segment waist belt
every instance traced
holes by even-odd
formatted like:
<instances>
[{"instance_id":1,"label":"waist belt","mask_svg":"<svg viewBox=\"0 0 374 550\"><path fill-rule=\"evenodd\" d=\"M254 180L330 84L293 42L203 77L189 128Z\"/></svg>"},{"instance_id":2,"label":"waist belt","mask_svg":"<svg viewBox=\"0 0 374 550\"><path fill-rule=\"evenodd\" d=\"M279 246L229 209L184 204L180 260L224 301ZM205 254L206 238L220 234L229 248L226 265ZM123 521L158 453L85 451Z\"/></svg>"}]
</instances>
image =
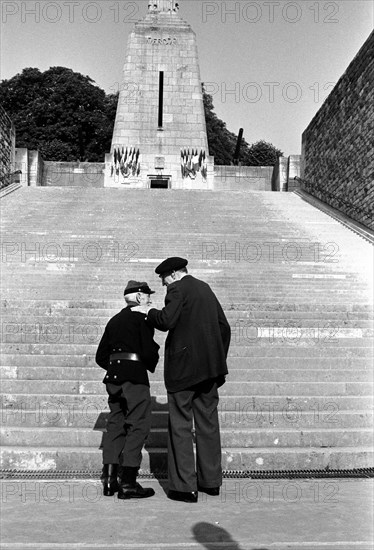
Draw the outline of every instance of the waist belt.
<instances>
[{"instance_id":1,"label":"waist belt","mask_svg":"<svg viewBox=\"0 0 374 550\"><path fill-rule=\"evenodd\" d=\"M121 352L117 352L110 355L110 361L121 360L139 361L140 363L141 359L138 354L134 353Z\"/></svg>"}]
</instances>

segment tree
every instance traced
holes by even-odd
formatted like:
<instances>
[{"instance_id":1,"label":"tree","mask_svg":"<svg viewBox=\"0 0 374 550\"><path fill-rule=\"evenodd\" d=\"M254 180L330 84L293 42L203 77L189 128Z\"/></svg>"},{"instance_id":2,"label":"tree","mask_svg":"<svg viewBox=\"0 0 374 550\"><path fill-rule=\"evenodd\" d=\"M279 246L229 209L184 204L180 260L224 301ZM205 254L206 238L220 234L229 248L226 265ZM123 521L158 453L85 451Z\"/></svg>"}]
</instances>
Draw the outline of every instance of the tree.
<instances>
[{"instance_id":1,"label":"tree","mask_svg":"<svg viewBox=\"0 0 374 550\"><path fill-rule=\"evenodd\" d=\"M16 126L17 147L25 147L29 149L38 149L45 160L67 161L84 160L102 162L104 153L110 149L117 99L117 95L108 95L93 83L92 79L63 67L53 67L43 73L36 68L27 68L9 80L5 80L0 83L0 101Z\"/></svg>"},{"instance_id":2,"label":"tree","mask_svg":"<svg viewBox=\"0 0 374 550\"><path fill-rule=\"evenodd\" d=\"M225 122L218 118L214 112L214 108L212 96L206 93L203 84L203 97L209 149L210 155L214 156L216 165L228 165L232 164L237 142L237 136L228 130ZM240 161L242 165L251 166L273 166L276 162L279 156L283 156L283 153L273 145L262 140L250 145L243 139L241 143L240 154Z\"/></svg>"},{"instance_id":3,"label":"tree","mask_svg":"<svg viewBox=\"0 0 374 550\"><path fill-rule=\"evenodd\" d=\"M271 144L263 140L261 140L251 145L246 151L243 151L243 160L241 164L251 166L274 166L280 156L284 156L282 152Z\"/></svg>"},{"instance_id":4,"label":"tree","mask_svg":"<svg viewBox=\"0 0 374 550\"><path fill-rule=\"evenodd\" d=\"M27 68L9 80L5 80L0 83L0 101L15 124L16 130L17 147L24 147L30 149L38 149L45 160L103 162L104 155L110 148L119 93L107 95L88 77L64 67L52 67L44 72L36 68ZM203 94L209 149L210 154L214 156L216 165L228 165L232 163L238 136L228 130L225 123L215 115L212 97L206 93L203 86ZM243 139L240 151L240 161L242 165L274 165L277 159L282 153L271 144L261 140L251 146Z\"/></svg>"}]
</instances>

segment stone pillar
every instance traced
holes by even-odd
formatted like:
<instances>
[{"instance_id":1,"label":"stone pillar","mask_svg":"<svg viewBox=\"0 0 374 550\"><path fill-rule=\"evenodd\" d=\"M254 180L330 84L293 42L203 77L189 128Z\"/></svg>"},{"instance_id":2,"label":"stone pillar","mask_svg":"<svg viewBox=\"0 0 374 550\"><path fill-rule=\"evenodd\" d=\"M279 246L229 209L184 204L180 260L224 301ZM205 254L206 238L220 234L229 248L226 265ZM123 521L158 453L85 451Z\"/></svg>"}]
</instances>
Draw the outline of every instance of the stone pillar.
<instances>
[{"instance_id":1,"label":"stone pillar","mask_svg":"<svg viewBox=\"0 0 374 550\"><path fill-rule=\"evenodd\" d=\"M19 169L22 173L18 177L18 181L24 186L29 186L29 160L28 149L24 148L16 148L15 155L15 169L17 172Z\"/></svg>"},{"instance_id":2,"label":"stone pillar","mask_svg":"<svg viewBox=\"0 0 374 550\"><path fill-rule=\"evenodd\" d=\"M128 40L127 51L112 140L111 154L105 158L106 165L105 186L147 187L152 178L159 176L168 179L172 188L209 188L212 171L209 167L213 161L208 159L208 148L201 82L195 33L187 23L182 20L175 9L176 2L158 0L153 4L145 18L136 24ZM195 173L181 170L181 150L199 155L205 153L205 168L202 175L200 167ZM162 129L158 127L160 71L164 73Z\"/></svg>"},{"instance_id":3,"label":"stone pillar","mask_svg":"<svg viewBox=\"0 0 374 550\"><path fill-rule=\"evenodd\" d=\"M277 162L274 166L272 180L272 191L281 191L283 192L288 190L288 157L279 157Z\"/></svg>"},{"instance_id":4,"label":"stone pillar","mask_svg":"<svg viewBox=\"0 0 374 550\"><path fill-rule=\"evenodd\" d=\"M31 186L42 186L42 176L43 162L40 155L39 151L28 151L29 180L28 185Z\"/></svg>"},{"instance_id":5,"label":"stone pillar","mask_svg":"<svg viewBox=\"0 0 374 550\"><path fill-rule=\"evenodd\" d=\"M296 180L295 181L295 177L300 178L300 173L301 155L290 155L288 165L288 182L287 186L289 192L296 188L300 188L300 182Z\"/></svg>"}]
</instances>

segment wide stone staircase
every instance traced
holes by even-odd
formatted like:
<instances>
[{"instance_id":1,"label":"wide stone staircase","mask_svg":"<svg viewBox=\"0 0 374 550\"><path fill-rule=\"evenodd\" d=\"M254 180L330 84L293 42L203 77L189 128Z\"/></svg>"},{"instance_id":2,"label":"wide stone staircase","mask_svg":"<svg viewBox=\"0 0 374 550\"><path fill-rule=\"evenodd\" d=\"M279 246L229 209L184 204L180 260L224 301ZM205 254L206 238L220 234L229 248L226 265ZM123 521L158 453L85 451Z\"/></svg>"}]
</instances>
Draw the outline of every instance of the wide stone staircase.
<instances>
[{"instance_id":1,"label":"wide stone staircase","mask_svg":"<svg viewBox=\"0 0 374 550\"><path fill-rule=\"evenodd\" d=\"M109 318L124 306L123 289L129 279L146 280L156 292L152 299L156 307L162 307L165 292L153 270L167 255L188 257L190 274L209 282L221 302L232 328L232 341L228 358L229 376L221 390L220 413L224 469L229 470L361 469L373 466L373 356L372 245L294 193L98 189L76 188L22 188L1 199L2 222L1 303L2 322L1 415L2 470L97 470L101 464L100 446L107 408L103 372L94 361L98 341ZM166 469L167 410L162 357L155 374L150 377L153 403L152 431L144 449L143 471L162 472ZM155 332L162 351L165 335Z\"/></svg>"}]
</instances>

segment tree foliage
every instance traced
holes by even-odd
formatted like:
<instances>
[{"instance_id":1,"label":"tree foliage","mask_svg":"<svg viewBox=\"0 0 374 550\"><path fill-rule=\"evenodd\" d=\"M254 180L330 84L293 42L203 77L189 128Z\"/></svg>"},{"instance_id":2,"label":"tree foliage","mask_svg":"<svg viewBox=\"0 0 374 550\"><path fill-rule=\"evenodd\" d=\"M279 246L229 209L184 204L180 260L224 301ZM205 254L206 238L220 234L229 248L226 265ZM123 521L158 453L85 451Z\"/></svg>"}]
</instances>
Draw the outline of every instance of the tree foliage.
<instances>
[{"instance_id":1,"label":"tree foliage","mask_svg":"<svg viewBox=\"0 0 374 550\"><path fill-rule=\"evenodd\" d=\"M104 153L110 149L117 100L117 96L108 95L93 83L92 79L63 67L53 67L43 73L36 68L25 68L22 73L0 83L0 101L15 124L16 130L17 147L25 147L29 149L38 149L45 160L67 161L84 160L102 162Z\"/></svg>"},{"instance_id":2,"label":"tree foliage","mask_svg":"<svg viewBox=\"0 0 374 550\"><path fill-rule=\"evenodd\" d=\"M203 95L209 150L210 155L214 156L216 165L232 165L236 147L238 137L228 130L225 122L218 118L214 110L213 100L211 95L207 94L203 85ZM242 138L239 161L242 165L251 166L273 166L276 162L279 156L284 154L273 145L262 140L250 145Z\"/></svg>"},{"instance_id":3,"label":"tree foliage","mask_svg":"<svg viewBox=\"0 0 374 550\"><path fill-rule=\"evenodd\" d=\"M43 72L36 68L27 68L9 80L5 80L0 83L0 102L15 124L16 130L17 147L24 147L30 149L38 149L45 160L103 162L105 152L110 150L112 136L118 98L118 94L106 94L88 77L64 67L52 67ZM209 151L215 158L215 163L219 165L228 165L232 164L238 136L228 130L225 123L215 115L212 96L206 93L203 86L203 94ZM263 141L250 145L243 139L240 152L240 164L259 166L274 165L277 159L283 153L271 144Z\"/></svg>"}]
</instances>

